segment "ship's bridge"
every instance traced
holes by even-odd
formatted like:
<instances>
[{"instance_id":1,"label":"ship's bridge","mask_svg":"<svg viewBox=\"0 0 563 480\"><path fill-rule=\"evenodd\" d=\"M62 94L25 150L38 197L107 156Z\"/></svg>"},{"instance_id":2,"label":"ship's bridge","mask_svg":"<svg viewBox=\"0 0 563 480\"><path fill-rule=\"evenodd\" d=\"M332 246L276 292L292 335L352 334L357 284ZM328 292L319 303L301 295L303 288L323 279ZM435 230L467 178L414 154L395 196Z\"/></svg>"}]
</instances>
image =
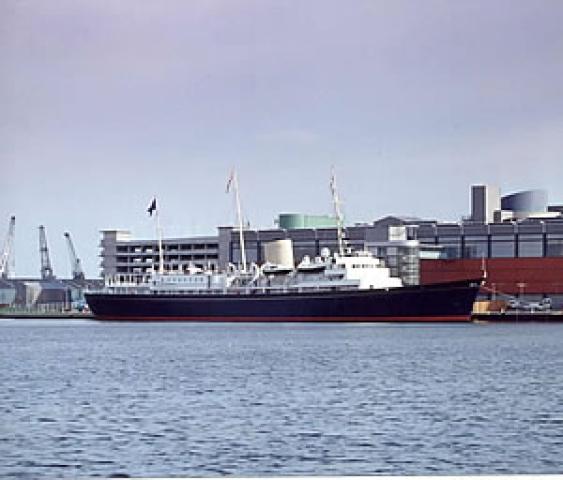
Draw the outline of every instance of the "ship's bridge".
<instances>
[{"instance_id":1,"label":"ship's bridge","mask_svg":"<svg viewBox=\"0 0 563 480\"><path fill-rule=\"evenodd\" d=\"M359 251L351 255L335 256L335 262L333 268L335 271L339 271L343 273L343 279L358 281L360 289L401 287L402 283L399 278L391 277L389 268L385 267L378 258L373 257L371 253L366 251Z\"/></svg>"}]
</instances>

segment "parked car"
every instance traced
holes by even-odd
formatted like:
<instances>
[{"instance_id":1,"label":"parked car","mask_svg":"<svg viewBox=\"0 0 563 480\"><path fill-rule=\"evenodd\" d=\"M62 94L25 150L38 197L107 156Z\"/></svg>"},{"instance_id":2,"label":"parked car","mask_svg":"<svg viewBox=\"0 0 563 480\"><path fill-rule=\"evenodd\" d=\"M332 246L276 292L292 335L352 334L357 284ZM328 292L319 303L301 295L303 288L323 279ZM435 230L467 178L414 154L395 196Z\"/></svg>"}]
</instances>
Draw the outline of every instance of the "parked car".
<instances>
[{"instance_id":1,"label":"parked car","mask_svg":"<svg viewBox=\"0 0 563 480\"><path fill-rule=\"evenodd\" d=\"M509 309L516 310L531 312L551 311L552 302L550 298L545 298L538 302L528 302L521 300L517 298L512 298L507 303Z\"/></svg>"}]
</instances>

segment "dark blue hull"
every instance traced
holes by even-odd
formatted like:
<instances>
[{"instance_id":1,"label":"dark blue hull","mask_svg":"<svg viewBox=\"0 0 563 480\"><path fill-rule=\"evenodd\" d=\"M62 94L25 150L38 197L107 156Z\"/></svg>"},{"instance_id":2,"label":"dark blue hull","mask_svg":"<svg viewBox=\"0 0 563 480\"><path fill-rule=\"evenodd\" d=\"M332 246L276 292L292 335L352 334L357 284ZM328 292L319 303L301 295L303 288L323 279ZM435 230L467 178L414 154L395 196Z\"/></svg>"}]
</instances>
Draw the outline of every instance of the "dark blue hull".
<instances>
[{"instance_id":1,"label":"dark blue hull","mask_svg":"<svg viewBox=\"0 0 563 480\"><path fill-rule=\"evenodd\" d=\"M470 321L472 307L480 285L479 279L458 282L381 290L343 291L295 293L210 294L136 294L90 293L85 295L89 306L96 319L116 321L207 321L272 322L380 322L396 321L411 322L428 321L459 322Z\"/></svg>"}]
</instances>

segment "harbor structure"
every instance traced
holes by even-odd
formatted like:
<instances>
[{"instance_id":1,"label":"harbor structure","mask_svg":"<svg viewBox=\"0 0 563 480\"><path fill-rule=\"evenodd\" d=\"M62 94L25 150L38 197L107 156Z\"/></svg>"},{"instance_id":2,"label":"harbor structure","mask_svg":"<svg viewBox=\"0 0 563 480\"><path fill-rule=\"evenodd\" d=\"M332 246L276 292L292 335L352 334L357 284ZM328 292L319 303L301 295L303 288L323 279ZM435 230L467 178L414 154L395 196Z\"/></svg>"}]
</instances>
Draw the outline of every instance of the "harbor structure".
<instances>
[{"instance_id":1,"label":"harbor structure","mask_svg":"<svg viewBox=\"0 0 563 480\"><path fill-rule=\"evenodd\" d=\"M67 241L67 245L69 253L71 268L71 273L74 280L80 281L85 279L85 275L81 265L81 261L76 252L71 236L69 232L65 232L64 235Z\"/></svg>"},{"instance_id":2,"label":"harbor structure","mask_svg":"<svg viewBox=\"0 0 563 480\"><path fill-rule=\"evenodd\" d=\"M1 253L0 251L0 278L6 279L9 278L14 269L14 258L13 251L14 247L15 227L15 216L11 216L8 231Z\"/></svg>"},{"instance_id":3,"label":"harbor structure","mask_svg":"<svg viewBox=\"0 0 563 480\"><path fill-rule=\"evenodd\" d=\"M86 279L78 281L71 279L61 279L15 278L0 281L0 307L12 307L18 310L22 309L45 309L62 311L80 307L84 305L84 292L93 288L99 288L103 283L98 279Z\"/></svg>"},{"instance_id":4,"label":"harbor structure","mask_svg":"<svg viewBox=\"0 0 563 480\"><path fill-rule=\"evenodd\" d=\"M15 217L12 216L0 260L0 309L12 308L19 313L22 309L36 311L61 311L84 306L84 292L89 289L101 287L102 283L100 279L86 279L69 232L65 232L71 265L71 279L60 279L56 277L51 263L45 228L44 226L39 226L38 231L39 235L40 275L36 278L24 278L15 276L14 261L15 227Z\"/></svg>"}]
</instances>

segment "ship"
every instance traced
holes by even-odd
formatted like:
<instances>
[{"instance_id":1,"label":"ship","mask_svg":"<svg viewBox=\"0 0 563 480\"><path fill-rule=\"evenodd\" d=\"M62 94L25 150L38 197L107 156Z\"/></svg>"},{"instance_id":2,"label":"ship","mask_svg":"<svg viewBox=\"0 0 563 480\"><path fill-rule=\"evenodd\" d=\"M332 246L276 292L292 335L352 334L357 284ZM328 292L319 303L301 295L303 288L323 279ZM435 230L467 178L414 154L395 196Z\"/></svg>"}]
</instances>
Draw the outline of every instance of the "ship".
<instances>
[{"instance_id":1,"label":"ship","mask_svg":"<svg viewBox=\"0 0 563 480\"><path fill-rule=\"evenodd\" d=\"M260 283L248 278L247 284L227 286L226 282L241 283L240 271L230 274L216 274L203 271L180 274L154 275L146 285L123 279L109 285L102 291L85 293L86 301L96 319L108 321L177 321L212 322L470 322L473 304L481 283L479 279L414 286L398 286L395 281L384 287L382 277L379 286L359 287L361 281L349 279L350 268L357 279L377 258L353 255L333 258L334 262L321 273L262 274ZM376 271L389 269L377 265ZM389 276L388 280L399 280Z\"/></svg>"},{"instance_id":2,"label":"ship","mask_svg":"<svg viewBox=\"0 0 563 480\"><path fill-rule=\"evenodd\" d=\"M403 285L400 278L392 276L384 261L366 250L354 251L347 246L333 173L331 182L337 227L338 251L332 252L327 248L321 249L320 255L314 257L304 256L296 266L293 260L293 251L290 239L276 240L265 246L266 261L261 265L246 262L243 231L238 195L236 191L242 261L237 265L230 263L222 272L190 265L179 271L164 271L161 250L159 268L145 276L117 275L106 278L103 289L84 293L87 303L95 319L107 321L181 321L206 322L469 322L476 297L482 282L480 278L426 285ZM230 181L238 189L237 177L232 175ZM149 213L156 208L153 200Z\"/></svg>"}]
</instances>

